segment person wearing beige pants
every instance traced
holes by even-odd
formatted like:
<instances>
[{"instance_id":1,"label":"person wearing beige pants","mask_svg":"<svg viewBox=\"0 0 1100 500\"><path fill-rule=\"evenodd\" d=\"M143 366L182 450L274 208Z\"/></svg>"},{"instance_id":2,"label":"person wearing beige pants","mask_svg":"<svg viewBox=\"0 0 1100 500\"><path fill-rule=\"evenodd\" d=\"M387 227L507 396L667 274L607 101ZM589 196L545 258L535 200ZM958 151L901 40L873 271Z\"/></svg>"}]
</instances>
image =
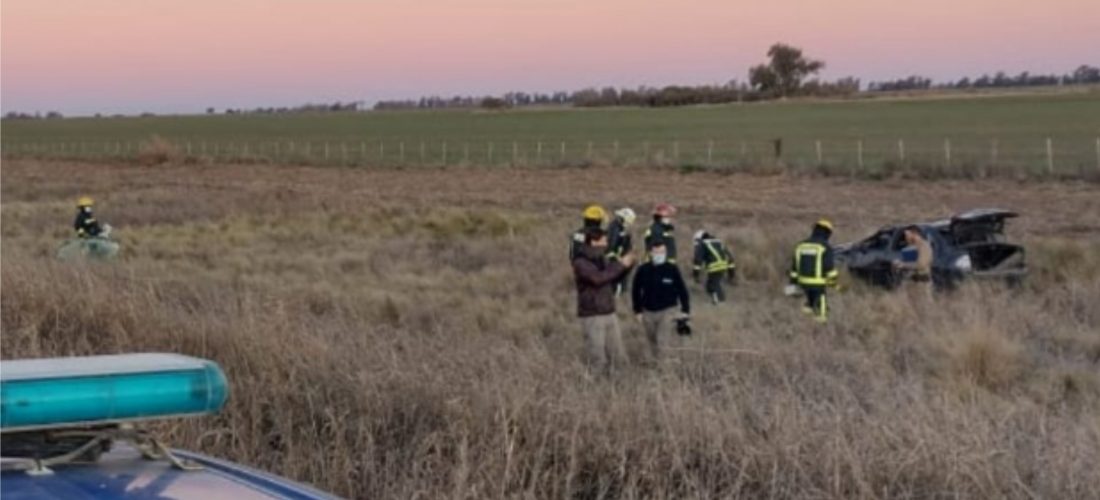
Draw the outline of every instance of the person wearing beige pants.
<instances>
[{"instance_id":1,"label":"person wearing beige pants","mask_svg":"<svg viewBox=\"0 0 1100 500\"><path fill-rule=\"evenodd\" d=\"M588 364L597 372L608 372L626 365L628 358L623 344L619 322L615 314L608 314L581 318L581 325L584 336Z\"/></svg>"},{"instance_id":2,"label":"person wearing beige pants","mask_svg":"<svg viewBox=\"0 0 1100 500\"><path fill-rule=\"evenodd\" d=\"M629 253L609 262L607 258L608 237L602 228L589 228L585 234L583 247L573 262L574 279L577 292L577 313L585 340L587 362L594 371L606 373L626 363L626 354L622 342L618 320L615 314L616 308L614 285L633 265L634 257Z\"/></svg>"}]
</instances>

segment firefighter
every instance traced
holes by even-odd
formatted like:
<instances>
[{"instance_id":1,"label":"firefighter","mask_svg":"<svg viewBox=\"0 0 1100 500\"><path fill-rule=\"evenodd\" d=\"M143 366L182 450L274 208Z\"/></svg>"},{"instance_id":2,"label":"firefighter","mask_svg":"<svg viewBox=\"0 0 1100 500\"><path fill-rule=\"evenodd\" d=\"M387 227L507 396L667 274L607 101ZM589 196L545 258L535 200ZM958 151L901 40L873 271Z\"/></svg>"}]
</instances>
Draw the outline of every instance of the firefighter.
<instances>
[{"instance_id":1,"label":"firefighter","mask_svg":"<svg viewBox=\"0 0 1100 500\"><path fill-rule=\"evenodd\" d=\"M581 255L585 244L585 236L587 232L593 229L601 229L604 221L606 218L606 213L603 207L594 204L586 207L582 213L583 224L581 228L573 232L571 236L569 255L570 262L572 262Z\"/></svg>"},{"instance_id":2,"label":"firefighter","mask_svg":"<svg viewBox=\"0 0 1100 500\"><path fill-rule=\"evenodd\" d=\"M93 213L93 207L94 203L93 199L87 196L82 196L78 201L77 205L78 211L74 223L74 227L77 237L83 239L100 237L103 232L103 228L96 219Z\"/></svg>"},{"instance_id":3,"label":"firefighter","mask_svg":"<svg viewBox=\"0 0 1100 500\"><path fill-rule=\"evenodd\" d=\"M821 219L814 224L811 237L795 246L791 268L789 290L795 290L795 286L800 287L806 299L803 311L814 316L815 320L821 323L827 322L828 308L826 296L826 289L837 285L838 272L835 266L834 253L828 241L833 232L833 225L828 219Z\"/></svg>"},{"instance_id":4,"label":"firefighter","mask_svg":"<svg viewBox=\"0 0 1100 500\"><path fill-rule=\"evenodd\" d=\"M661 203L656 206L653 211L653 222L646 232L644 238L647 260L649 260L649 252L656 242L663 242L667 251L667 261L672 264L676 264L677 260L677 250L672 217L675 215L676 211L675 207L667 203Z\"/></svg>"},{"instance_id":5,"label":"firefighter","mask_svg":"<svg viewBox=\"0 0 1100 500\"><path fill-rule=\"evenodd\" d=\"M630 207L624 207L614 212L614 217L608 227L608 258L614 260L619 259L623 256L631 253L633 249L633 244L630 230L636 219L636 214ZM630 273L628 271L621 276L615 285L615 292L617 296L621 296Z\"/></svg>"},{"instance_id":6,"label":"firefighter","mask_svg":"<svg viewBox=\"0 0 1100 500\"><path fill-rule=\"evenodd\" d=\"M731 285L735 277L735 266L732 254L723 242L704 230L698 230L693 237L694 250L693 267L692 277L698 285L702 273L706 274L705 285L705 290L715 305L725 301L726 297L722 282L725 278Z\"/></svg>"}]
</instances>

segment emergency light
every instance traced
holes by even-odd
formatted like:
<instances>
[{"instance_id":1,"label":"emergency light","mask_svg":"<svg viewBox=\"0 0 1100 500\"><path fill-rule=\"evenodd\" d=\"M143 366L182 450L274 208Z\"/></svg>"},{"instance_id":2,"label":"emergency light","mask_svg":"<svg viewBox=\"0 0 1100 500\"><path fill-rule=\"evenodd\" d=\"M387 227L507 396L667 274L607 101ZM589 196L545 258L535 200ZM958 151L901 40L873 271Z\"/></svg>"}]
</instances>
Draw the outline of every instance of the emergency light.
<instances>
[{"instance_id":1,"label":"emergency light","mask_svg":"<svg viewBox=\"0 0 1100 500\"><path fill-rule=\"evenodd\" d=\"M222 408L228 396L227 379L218 365L212 361L174 354L145 353L137 354L17 360L0 361L0 432L10 432L91 426L178 416L213 414Z\"/></svg>"}]
</instances>

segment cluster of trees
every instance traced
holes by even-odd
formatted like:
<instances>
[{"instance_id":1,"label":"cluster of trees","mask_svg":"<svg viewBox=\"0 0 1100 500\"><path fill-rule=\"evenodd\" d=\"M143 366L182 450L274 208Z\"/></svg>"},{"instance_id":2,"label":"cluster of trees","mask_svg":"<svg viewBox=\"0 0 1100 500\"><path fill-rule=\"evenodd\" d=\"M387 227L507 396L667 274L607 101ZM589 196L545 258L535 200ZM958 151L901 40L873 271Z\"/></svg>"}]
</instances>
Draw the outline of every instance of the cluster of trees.
<instances>
[{"instance_id":1,"label":"cluster of trees","mask_svg":"<svg viewBox=\"0 0 1100 500\"><path fill-rule=\"evenodd\" d=\"M932 79L919 76L912 76L901 79L869 83L867 90L872 92L881 91L898 91L936 89L969 89L1023 87L1089 84L1100 84L1100 68L1087 65L1081 65L1073 71L1064 75L1048 74L1032 74L1026 71L1014 76L999 72L991 76L986 74L976 78L965 77L953 82L934 83Z\"/></svg>"},{"instance_id":2,"label":"cluster of trees","mask_svg":"<svg viewBox=\"0 0 1100 500\"><path fill-rule=\"evenodd\" d=\"M747 84L733 80L724 84L711 85L622 88L609 87L584 89L572 92L534 93L510 92L503 95L478 97L460 96L445 98L436 96L407 100L380 101L373 107L380 110L395 109L483 108L490 109L502 109L530 106L570 105L580 107L624 106L659 107L751 101L802 95L821 96L842 96L854 94L860 90L860 80L850 77L831 82L808 78L824 68L824 62L805 57L801 49L783 44L775 44L768 51L769 62L751 68Z\"/></svg>"},{"instance_id":3,"label":"cluster of trees","mask_svg":"<svg viewBox=\"0 0 1100 500\"><path fill-rule=\"evenodd\" d=\"M3 115L3 120L25 120L48 119L60 119L64 117L60 112L54 111L49 111L44 115L38 112L32 114L23 112L11 111Z\"/></svg>"},{"instance_id":4,"label":"cluster of trees","mask_svg":"<svg viewBox=\"0 0 1100 500\"><path fill-rule=\"evenodd\" d=\"M344 102L337 101L333 103L309 103L297 106L289 107L261 107L248 109L242 108L226 108L223 113L229 115L250 114L277 114L300 113L320 113L343 112L352 112L365 109L364 101ZM217 114L217 109L213 107L208 107L205 112L210 115Z\"/></svg>"}]
</instances>

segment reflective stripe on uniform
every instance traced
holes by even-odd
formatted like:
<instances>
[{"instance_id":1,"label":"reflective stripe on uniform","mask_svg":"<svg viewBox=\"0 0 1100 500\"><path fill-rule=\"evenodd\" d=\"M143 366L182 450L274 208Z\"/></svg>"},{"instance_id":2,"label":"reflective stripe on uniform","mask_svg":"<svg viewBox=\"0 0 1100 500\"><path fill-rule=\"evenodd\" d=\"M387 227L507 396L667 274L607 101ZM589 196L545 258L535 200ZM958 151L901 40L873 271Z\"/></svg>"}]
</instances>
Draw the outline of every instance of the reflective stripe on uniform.
<instances>
[{"instance_id":1,"label":"reflective stripe on uniform","mask_svg":"<svg viewBox=\"0 0 1100 500\"><path fill-rule=\"evenodd\" d=\"M827 248L819 243L805 242L797 246L794 253L794 269L791 273L791 278L797 279L798 284L802 285L817 286L826 286L838 276L838 272L835 269L827 273L823 273L823 262ZM804 258L813 258L813 275L808 275L802 274Z\"/></svg>"},{"instance_id":2,"label":"reflective stripe on uniform","mask_svg":"<svg viewBox=\"0 0 1100 500\"><path fill-rule=\"evenodd\" d=\"M734 267L732 263L724 257L724 255L715 248L712 241L702 241L705 247L715 260L707 265L707 273L713 273L726 271Z\"/></svg>"}]
</instances>

